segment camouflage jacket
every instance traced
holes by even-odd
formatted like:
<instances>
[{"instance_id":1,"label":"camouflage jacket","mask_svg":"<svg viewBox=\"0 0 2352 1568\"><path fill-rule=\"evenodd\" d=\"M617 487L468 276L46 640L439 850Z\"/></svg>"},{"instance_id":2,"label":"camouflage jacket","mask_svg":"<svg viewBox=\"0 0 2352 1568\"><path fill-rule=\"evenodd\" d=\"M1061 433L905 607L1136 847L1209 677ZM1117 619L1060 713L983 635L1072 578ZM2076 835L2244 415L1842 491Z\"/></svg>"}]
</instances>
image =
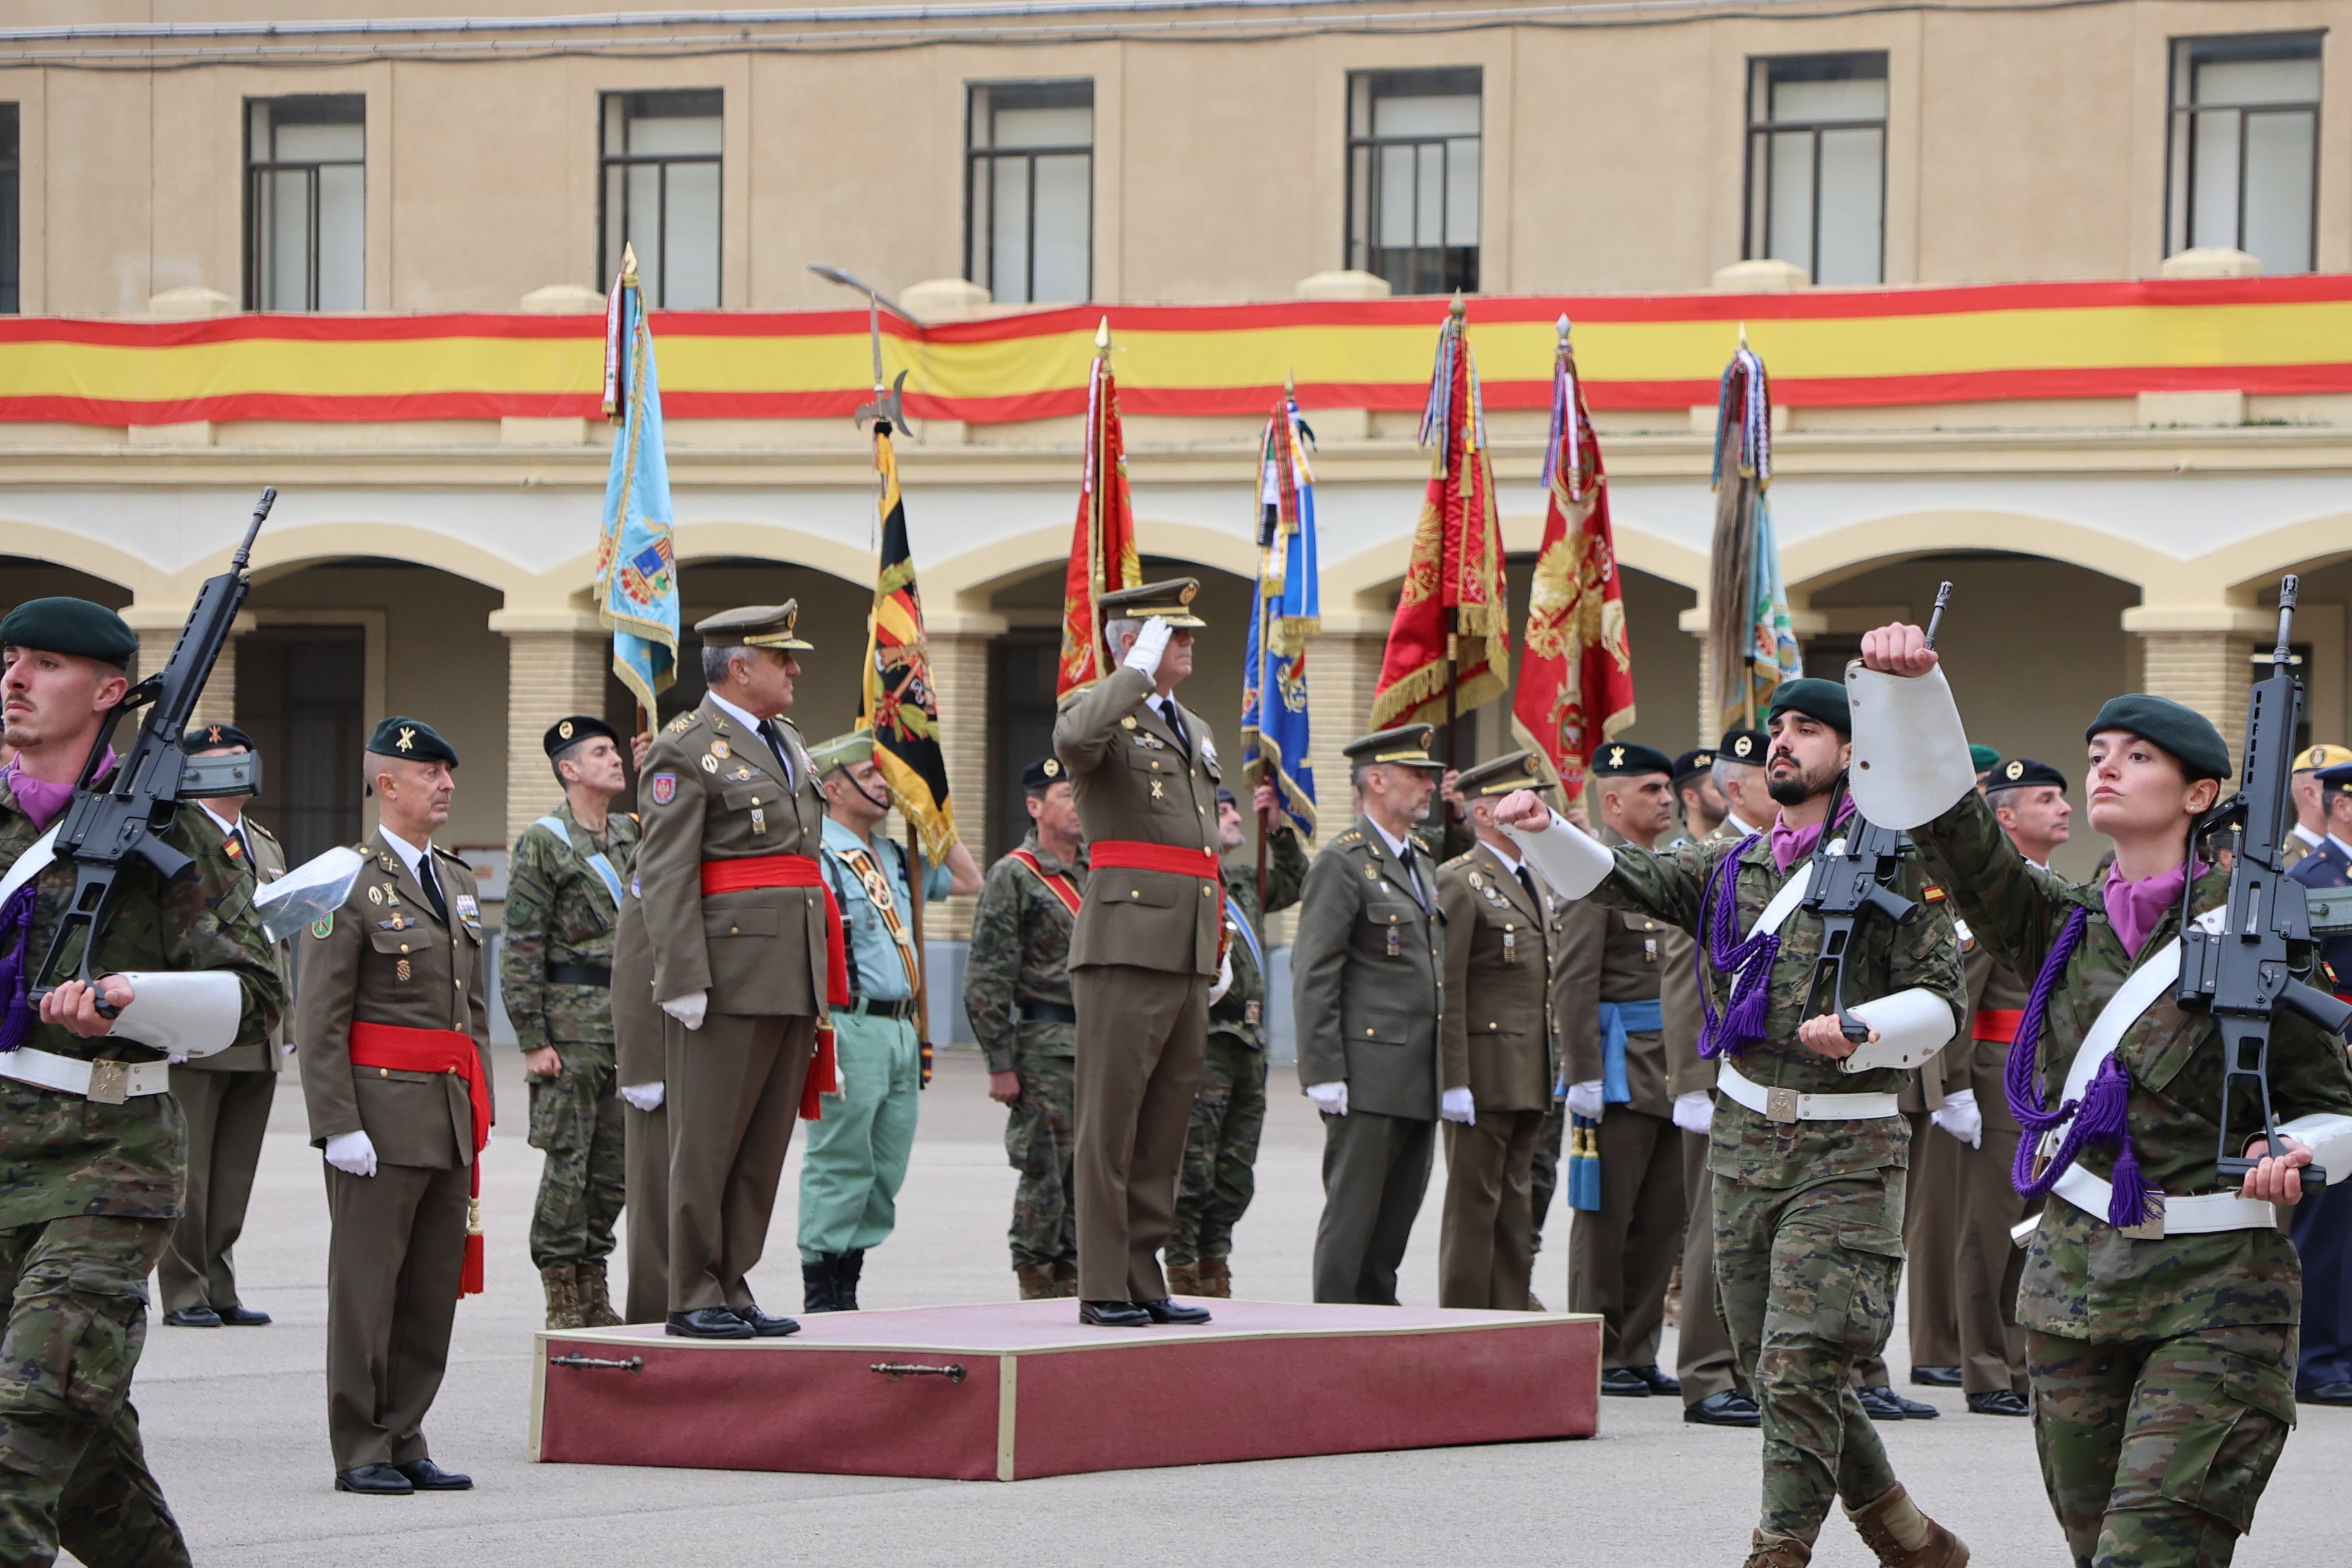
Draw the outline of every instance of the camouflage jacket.
<instances>
[{"instance_id":1,"label":"camouflage jacket","mask_svg":"<svg viewBox=\"0 0 2352 1568\"><path fill-rule=\"evenodd\" d=\"M112 1106L0 1079L0 1230L75 1215L165 1220L178 1215L185 1180L184 1119L170 1093L137 1097ZM248 900L252 883L225 854L220 835L190 823L185 808L164 841L197 861L195 877L166 885L142 861L124 868L93 972L229 970L237 975L245 995L237 1038L262 1038L278 1027L285 1000L273 952ZM38 873L36 908L24 954L27 967L40 964L76 884L73 868L59 860ZM36 1023L25 1045L79 1059L155 1060L160 1054L147 1047L75 1037L61 1027ZM43 835L0 781L0 873L12 866ZM78 943L67 955L78 965Z\"/></svg>"},{"instance_id":2,"label":"camouflage jacket","mask_svg":"<svg viewBox=\"0 0 2352 1568\"><path fill-rule=\"evenodd\" d=\"M581 828L566 801L551 814L563 824L570 844L538 822L524 829L510 856L499 973L502 1000L522 1051L556 1044L614 1044L610 986L550 982L546 972L551 963L610 970L618 906L602 876L589 862L590 854L604 853L625 888L632 873L638 836L636 821L625 813L613 813L602 836Z\"/></svg>"},{"instance_id":3,"label":"camouflage jacket","mask_svg":"<svg viewBox=\"0 0 2352 1568\"><path fill-rule=\"evenodd\" d=\"M1255 955L1265 951L1265 917L1297 903L1309 861L1294 829L1275 835L1269 845L1265 909L1259 908L1255 858L1223 861L1221 869L1228 907L1224 917L1230 927L1235 907L1241 911L1256 941L1255 949L1242 932L1235 931L1229 941L1234 984L1211 1009L1209 1033L1228 1035L1253 1049L1264 1049L1266 1043L1266 978Z\"/></svg>"},{"instance_id":4,"label":"camouflage jacket","mask_svg":"<svg viewBox=\"0 0 2352 1568\"><path fill-rule=\"evenodd\" d=\"M2284 1230L2242 1230L2133 1240L2063 1200L2053 1200L2029 1247L2019 1302L2019 1321L2030 1329L2076 1339L2163 1339L2205 1328L2297 1322L2302 1289L2296 1256ZM2078 1048L2106 1003L2137 966L2105 916L2099 880L2075 884L2031 867L1999 829L1990 808L1973 793L1914 836L1934 873L1946 879L1979 944L2021 976L2036 975L2071 914L2086 911L2084 933L2053 993L2036 1053L2042 1094L2053 1105ZM2127 1119L2136 1156L2150 1188L2181 1195L2217 1191L2218 1110L2224 1052L2210 1017L2181 1011L2167 997L2147 1010L2124 1034L2115 1054L2132 1079ZM2278 1121L2320 1112L2352 1114L2352 1071L2343 1047L2298 1017L2282 1012L2273 1031L2269 1058L2271 1093ZM2191 907L2199 913L2225 901L2228 875L2216 868L2198 879ZM2115 1149L2095 1142L2079 1157L2083 1168L2105 1179L2112 1174ZM2147 937L2144 952L2154 953L2179 932L2177 909Z\"/></svg>"},{"instance_id":5,"label":"camouflage jacket","mask_svg":"<svg viewBox=\"0 0 2352 1568\"><path fill-rule=\"evenodd\" d=\"M1711 1130L1710 1171L1759 1186L1786 1189L1833 1176L1907 1165L1909 1129L1903 1118L1777 1123L1719 1095ZM1735 1059L1739 1073L1757 1084L1810 1093L1898 1093L1913 1075L1890 1068L1851 1074L1796 1041L1798 1025L1828 1010L1829 975L1814 973L1822 933L1819 919L1800 907L1780 927L1780 947L1773 967L1764 1037ZM1916 987L1938 992L1959 1019L1968 1003L1958 942L1946 902L1932 889L1916 851L1906 846L1892 889L1921 906L1898 927L1874 914L1858 920L1847 966L1847 1005ZM1616 870L1591 898L1611 908L1643 910L1700 939L1701 901L1709 876L1742 842L1727 837L1648 853L1627 846L1615 848ZM1759 836L1727 879L1733 883L1738 938L1745 936L1802 859L1785 875L1775 865L1768 834ZM1703 955L1698 963L1710 1003L1719 1014L1727 1003L1728 980Z\"/></svg>"},{"instance_id":6,"label":"camouflage jacket","mask_svg":"<svg viewBox=\"0 0 2352 1568\"><path fill-rule=\"evenodd\" d=\"M1075 1055L1076 1024L1051 1019L1013 1017L1015 1005L1041 1002L1060 1008L1074 1008L1067 966L1076 921L1066 904L1023 864L1007 855L989 869L973 914L963 989L964 1007L991 1072L1013 1071L1017 1045L1059 1056ZM1066 866L1043 848L1034 825L1021 845L1048 874L1066 874L1083 895L1087 876L1083 847L1076 866Z\"/></svg>"}]
</instances>

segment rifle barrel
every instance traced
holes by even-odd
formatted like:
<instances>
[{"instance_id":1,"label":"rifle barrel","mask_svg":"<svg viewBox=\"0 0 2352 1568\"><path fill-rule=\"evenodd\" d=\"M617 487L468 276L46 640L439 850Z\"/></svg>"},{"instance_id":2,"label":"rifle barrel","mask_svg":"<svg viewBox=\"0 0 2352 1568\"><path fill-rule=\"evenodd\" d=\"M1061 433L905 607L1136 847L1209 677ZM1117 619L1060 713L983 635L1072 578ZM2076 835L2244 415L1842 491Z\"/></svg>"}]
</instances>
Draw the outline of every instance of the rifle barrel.
<instances>
[{"instance_id":1,"label":"rifle barrel","mask_svg":"<svg viewBox=\"0 0 2352 1568\"><path fill-rule=\"evenodd\" d=\"M1948 605L1952 590L1952 582L1945 581L1939 584L1925 637L1927 647L1931 649L1935 647L1942 616Z\"/></svg>"},{"instance_id":2,"label":"rifle barrel","mask_svg":"<svg viewBox=\"0 0 2352 1568\"><path fill-rule=\"evenodd\" d=\"M265 488L251 519L248 529L233 558L233 570L241 573L247 564L251 549L274 504L278 493L274 486Z\"/></svg>"},{"instance_id":3,"label":"rifle barrel","mask_svg":"<svg viewBox=\"0 0 2352 1568\"><path fill-rule=\"evenodd\" d=\"M2292 657L2290 645L2292 622L2299 594L2299 576L2288 574L2283 580L2280 592L2280 611L2273 664L2274 670L2283 670L2288 667Z\"/></svg>"}]
</instances>

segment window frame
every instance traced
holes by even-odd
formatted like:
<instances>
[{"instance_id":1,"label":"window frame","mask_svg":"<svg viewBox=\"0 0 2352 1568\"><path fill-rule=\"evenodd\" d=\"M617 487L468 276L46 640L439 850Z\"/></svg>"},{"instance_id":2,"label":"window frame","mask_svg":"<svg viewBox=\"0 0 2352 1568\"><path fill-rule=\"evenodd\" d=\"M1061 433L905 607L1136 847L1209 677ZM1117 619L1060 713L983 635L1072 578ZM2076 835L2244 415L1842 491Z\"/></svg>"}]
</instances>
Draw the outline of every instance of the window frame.
<instances>
[{"instance_id":1,"label":"window frame","mask_svg":"<svg viewBox=\"0 0 2352 1568\"><path fill-rule=\"evenodd\" d=\"M256 312L268 309L287 313L319 313L320 283L320 171L328 168L358 168L362 193L362 309L365 308L367 160L365 147L368 95L361 93L302 93L245 97L240 100L244 149L244 309ZM299 171L304 172L306 209L304 302L299 308L263 305L263 253L261 182L266 176ZM282 160L275 156L278 106L299 103L356 103L360 111L356 121L322 121L319 123L357 123L362 131L362 153L356 159L313 159ZM257 160L254 144L255 108L268 105L272 144L268 158Z\"/></svg>"},{"instance_id":2,"label":"window frame","mask_svg":"<svg viewBox=\"0 0 2352 1568\"><path fill-rule=\"evenodd\" d=\"M1821 257L1822 135L1826 132L1875 129L1880 137L1877 265L1875 280L1869 284L1836 284L1830 287L1871 287L1885 285L1889 142L1893 106L1890 51L1864 49L1747 57L1741 254L1744 259L1790 259L1763 254L1772 226L1773 195L1769 159L1759 160L1759 152L1774 135L1802 132L1810 137L1811 172L1807 278L1818 287ZM1822 77L1816 79L1877 79L1887 86L1887 106L1876 119L1776 121L1770 118L1770 94L1775 68L1794 64L1875 61L1877 76ZM1763 178L1761 220L1759 224L1758 180Z\"/></svg>"},{"instance_id":3,"label":"window frame","mask_svg":"<svg viewBox=\"0 0 2352 1568\"><path fill-rule=\"evenodd\" d=\"M1430 294L1478 293L1483 276L1483 232L1486 205L1483 187L1479 194L1479 238L1468 247L1448 246L1442 237L1450 197L1451 163L1443 151L1452 142L1470 140L1477 144L1481 187L1486 172L1484 143L1485 104L1483 66L1462 66L1350 70L1347 75L1343 110L1345 117L1343 254L1349 268L1386 278L1375 262L1387 248L1377 243L1381 216L1379 167L1381 153L1387 148L1438 146L1440 242L1434 247L1393 247L1412 258L1409 287L1391 286L1399 294L1415 294L1423 279L1423 257L1434 254L1436 288ZM1478 130L1473 134L1381 136L1372 130L1372 106L1382 97L1472 97L1478 104ZM1381 84L1419 78L1433 89L1446 78L1454 79L1450 87L1435 90L1381 93ZM1355 105L1360 82L1367 93L1366 129L1360 134L1355 124ZM1458 276L1449 267L1449 252L1466 252L1466 266ZM1414 205L1418 206L1420 158L1414 155ZM1360 246L1358 237L1360 215L1362 220Z\"/></svg>"},{"instance_id":4,"label":"window frame","mask_svg":"<svg viewBox=\"0 0 2352 1568\"><path fill-rule=\"evenodd\" d=\"M714 309L724 305L725 181L724 88L705 88L613 89L599 91L596 98L597 173L597 247L602 267L598 292L607 292L621 270L621 253L606 254L612 242L611 206L612 171L615 169L657 165L657 208L653 233L660 237L657 297L646 301L649 309L669 309L667 298L671 273L667 253L667 205L669 164L709 164L716 170L719 195L717 213L718 229L713 240L717 269ZM615 99L623 100L624 123L637 118L630 100L667 98L675 100L707 94L716 99L721 129L719 152L712 153L635 153L613 152L606 144L610 105ZM622 179L621 246L624 250L632 243L629 221L629 180ZM667 116L647 114L643 119L702 118L706 116Z\"/></svg>"},{"instance_id":5,"label":"window frame","mask_svg":"<svg viewBox=\"0 0 2352 1568\"><path fill-rule=\"evenodd\" d=\"M964 279L976 283L981 258L990 258L988 288L992 302L1034 305L1036 280L1036 160L1041 157L1083 156L1086 160L1087 201L1086 229L1087 253L1086 292L1079 300L1049 303L1092 302L1096 256L1097 171L1092 116L1096 107L1095 79L1088 77L968 80L965 84L964 233ZM993 121L999 93L1072 91L1083 88L1091 122L1087 143L1006 148L995 145ZM994 272L998 165L1015 161L1024 162L1027 193L1025 247L1027 273L1020 300L1005 301ZM983 217L978 206L979 171L983 161L990 165L984 241L980 235ZM987 96L991 122L989 145L978 145L975 133L982 94Z\"/></svg>"},{"instance_id":6,"label":"window frame","mask_svg":"<svg viewBox=\"0 0 2352 1568\"><path fill-rule=\"evenodd\" d=\"M2245 33L2181 35L2168 38L2166 131L2164 258L2194 248L2193 219L2196 205L2196 160L2193 148L2200 115L2229 111L2237 115L2238 142L2237 193L2233 248L2243 250L2246 235L2247 117L2252 113L2309 113L2312 130L2309 232L2309 250L2300 272L2279 276L2304 275L2317 271L2326 28ZM2321 65L2322 78L2320 96L2294 103L2199 106L2189 97L2200 50L2212 50L2208 58L2278 59L2311 58ZM2309 45L2309 54L2283 53L2286 46ZM2263 45L2282 52L2263 54Z\"/></svg>"},{"instance_id":7,"label":"window frame","mask_svg":"<svg viewBox=\"0 0 2352 1568\"><path fill-rule=\"evenodd\" d=\"M20 100L0 101L0 117L10 122L5 156L0 156L0 314L22 313L21 219L23 113Z\"/></svg>"}]
</instances>

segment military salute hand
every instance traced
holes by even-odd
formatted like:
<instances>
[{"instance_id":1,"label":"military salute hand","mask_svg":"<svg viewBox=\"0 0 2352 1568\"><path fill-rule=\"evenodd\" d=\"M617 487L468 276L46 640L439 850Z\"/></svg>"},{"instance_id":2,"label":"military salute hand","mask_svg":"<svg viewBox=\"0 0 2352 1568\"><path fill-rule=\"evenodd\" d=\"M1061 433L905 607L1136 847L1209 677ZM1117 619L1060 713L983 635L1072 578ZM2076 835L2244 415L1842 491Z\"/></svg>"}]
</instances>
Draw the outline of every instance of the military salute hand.
<instances>
[{"instance_id":1,"label":"military salute hand","mask_svg":"<svg viewBox=\"0 0 2352 1568\"><path fill-rule=\"evenodd\" d=\"M42 997L38 1015L43 1022L61 1026L79 1037L98 1037L110 1034L115 1021L97 1011L100 994L118 1012L133 999L133 991L129 982L118 974L101 976L95 986L79 980L66 981Z\"/></svg>"},{"instance_id":2,"label":"military salute hand","mask_svg":"<svg viewBox=\"0 0 2352 1568\"><path fill-rule=\"evenodd\" d=\"M1529 833L1539 832L1549 826L1553 812L1538 791L1516 790L1504 796L1495 809L1495 818L1500 825Z\"/></svg>"},{"instance_id":3,"label":"military salute hand","mask_svg":"<svg viewBox=\"0 0 2352 1568\"><path fill-rule=\"evenodd\" d=\"M1129 647L1122 660L1124 666L1137 670L1150 679L1156 680L1160 662L1174 630L1167 619L1155 616L1143 619L1140 629Z\"/></svg>"},{"instance_id":4,"label":"military salute hand","mask_svg":"<svg viewBox=\"0 0 2352 1568\"><path fill-rule=\"evenodd\" d=\"M2250 1142L2244 1153L2259 1163L2244 1174L2241 1194L2245 1198L2289 1206L2299 1202L2304 1194L2299 1170L2312 1163L2311 1150L2298 1141L2281 1135L2288 1152L2283 1156L2270 1155L2268 1140L2257 1137Z\"/></svg>"},{"instance_id":5,"label":"military salute hand","mask_svg":"<svg viewBox=\"0 0 2352 1568\"><path fill-rule=\"evenodd\" d=\"M1862 642L1861 659L1866 669L1909 678L1924 676L1940 661L1937 652L1927 646L1925 633L1918 626L1904 623L1895 623L1865 633Z\"/></svg>"}]
</instances>

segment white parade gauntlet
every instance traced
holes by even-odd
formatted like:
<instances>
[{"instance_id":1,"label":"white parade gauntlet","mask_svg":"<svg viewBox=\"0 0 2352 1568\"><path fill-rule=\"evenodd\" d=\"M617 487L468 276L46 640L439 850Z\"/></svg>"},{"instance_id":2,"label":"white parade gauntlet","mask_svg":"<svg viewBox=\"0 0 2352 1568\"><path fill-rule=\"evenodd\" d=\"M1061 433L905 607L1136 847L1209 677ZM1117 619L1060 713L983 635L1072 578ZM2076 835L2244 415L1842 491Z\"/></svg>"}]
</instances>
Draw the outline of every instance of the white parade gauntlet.
<instances>
[{"instance_id":1,"label":"white parade gauntlet","mask_svg":"<svg viewBox=\"0 0 2352 1568\"><path fill-rule=\"evenodd\" d=\"M1599 888L1615 868L1612 852L1555 811L1549 827L1532 834L1507 823L1504 829L1559 895L1572 900L1582 900Z\"/></svg>"},{"instance_id":2,"label":"white parade gauntlet","mask_svg":"<svg viewBox=\"0 0 2352 1568\"><path fill-rule=\"evenodd\" d=\"M1976 772L1956 705L1940 666L1921 677L1908 678L1866 669L1856 660L1845 672L1853 729L1849 793L1863 816L1877 826L1906 831L1937 818L1975 787Z\"/></svg>"},{"instance_id":3,"label":"white parade gauntlet","mask_svg":"<svg viewBox=\"0 0 2352 1568\"><path fill-rule=\"evenodd\" d=\"M1838 1064L1843 1071L1853 1073L1884 1068L1915 1068L1925 1063L1954 1037L1958 1025L1949 1004L1943 996L1924 987L1914 987L1854 1005L1848 1010L1874 1031L1879 1037L1860 1045Z\"/></svg>"}]
</instances>

